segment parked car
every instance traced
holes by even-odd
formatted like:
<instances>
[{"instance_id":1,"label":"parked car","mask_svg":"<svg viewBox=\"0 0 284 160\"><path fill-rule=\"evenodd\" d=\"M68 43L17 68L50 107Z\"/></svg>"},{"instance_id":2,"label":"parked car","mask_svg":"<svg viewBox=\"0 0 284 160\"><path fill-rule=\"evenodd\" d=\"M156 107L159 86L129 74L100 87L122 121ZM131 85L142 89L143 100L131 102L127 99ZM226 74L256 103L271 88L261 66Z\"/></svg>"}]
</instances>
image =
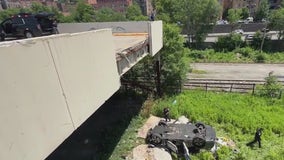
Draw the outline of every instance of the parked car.
<instances>
[{"instance_id":1,"label":"parked car","mask_svg":"<svg viewBox=\"0 0 284 160\"><path fill-rule=\"evenodd\" d=\"M39 36L53 34L58 33L57 30L57 26L56 21L57 20L49 18L53 15L49 14L37 14L23 13L19 13L19 14L11 16L11 17L4 20L0 25L0 40L4 41L6 37L7 38L26 38L37 37Z\"/></svg>"},{"instance_id":2,"label":"parked car","mask_svg":"<svg viewBox=\"0 0 284 160\"><path fill-rule=\"evenodd\" d=\"M241 29L237 29L233 31L233 33L240 34L244 34L244 31Z\"/></svg>"},{"instance_id":3,"label":"parked car","mask_svg":"<svg viewBox=\"0 0 284 160\"><path fill-rule=\"evenodd\" d=\"M218 20L216 23L216 25L220 25L229 24L227 20Z\"/></svg>"},{"instance_id":4,"label":"parked car","mask_svg":"<svg viewBox=\"0 0 284 160\"><path fill-rule=\"evenodd\" d=\"M254 36L255 35L248 34L250 35L246 35L245 38L247 40L253 40Z\"/></svg>"},{"instance_id":5,"label":"parked car","mask_svg":"<svg viewBox=\"0 0 284 160\"><path fill-rule=\"evenodd\" d=\"M261 32L265 32L266 33L270 31L268 28L263 28L262 27Z\"/></svg>"}]
</instances>

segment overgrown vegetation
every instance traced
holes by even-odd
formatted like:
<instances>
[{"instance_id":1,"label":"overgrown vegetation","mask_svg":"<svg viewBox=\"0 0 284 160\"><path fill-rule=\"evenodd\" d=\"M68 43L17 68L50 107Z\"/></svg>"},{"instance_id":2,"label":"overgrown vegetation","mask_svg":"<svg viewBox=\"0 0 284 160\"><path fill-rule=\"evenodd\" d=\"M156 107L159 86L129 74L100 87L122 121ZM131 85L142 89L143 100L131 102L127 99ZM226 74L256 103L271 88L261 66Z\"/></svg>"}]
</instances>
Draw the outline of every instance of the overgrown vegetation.
<instances>
[{"instance_id":1,"label":"overgrown vegetation","mask_svg":"<svg viewBox=\"0 0 284 160\"><path fill-rule=\"evenodd\" d=\"M173 118L177 118L182 115L184 115L194 122L199 121L212 125L216 130L218 137L225 137L234 141L239 152L233 152L232 149L225 147L220 148L217 153L218 153L219 160L234 159L254 159L259 160L266 159L281 160L284 156L284 139L283 135L284 129L283 125L284 103L284 98L280 99L272 99L264 97L259 97L248 94L226 93L195 91L187 91L176 96L168 97L154 101L151 107L150 113L161 117L164 106L169 106L172 119ZM130 133L127 129L119 143L120 145L116 147L114 153L118 153L123 150L124 154L130 152L132 149L127 146L135 146L132 141L127 142ZM257 145L251 148L245 145L254 138L254 133L257 127L264 128L262 139L263 148L258 148ZM194 160L203 160L214 159L212 154L206 150L190 157ZM118 154L113 154L112 159L121 159L120 155L124 155L122 153ZM140 123L133 127L138 128L143 125ZM132 121L141 121L141 117L140 117ZM133 131L132 134L136 134Z\"/></svg>"},{"instance_id":2,"label":"overgrown vegetation","mask_svg":"<svg viewBox=\"0 0 284 160\"><path fill-rule=\"evenodd\" d=\"M261 52L259 50L255 50L249 47L244 47L246 48L237 48L230 52L217 52L212 49L200 50L190 50L188 53L188 58L189 56L191 62L199 62L226 63L284 63L284 52L277 52L273 53Z\"/></svg>"},{"instance_id":3,"label":"overgrown vegetation","mask_svg":"<svg viewBox=\"0 0 284 160\"><path fill-rule=\"evenodd\" d=\"M241 39L241 35L240 34L236 34L232 33L231 34L224 36L219 37L217 42L214 45L214 49L217 51L222 51L224 52L231 51L237 48L241 48L241 47L245 46L245 42Z\"/></svg>"},{"instance_id":4,"label":"overgrown vegetation","mask_svg":"<svg viewBox=\"0 0 284 160\"><path fill-rule=\"evenodd\" d=\"M268 76L268 77L265 78L265 84L263 86L259 86L259 92L256 93L257 95L270 98L277 98L281 97L283 87L281 83L277 81L279 80L277 78L274 74L273 76L273 72L270 72Z\"/></svg>"},{"instance_id":5,"label":"overgrown vegetation","mask_svg":"<svg viewBox=\"0 0 284 160\"><path fill-rule=\"evenodd\" d=\"M157 62L156 60L160 58L160 77L161 81L160 86L162 94L170 94L177 93L172 89L181 88L182 82L186 79L186 75L188 72L189 67L188 63L188 59L186 56L188 49L183 46L184 40L179 34L180 30L176 25L164 24L163 29L163 47L159 53L154 57L146 57L140 62L130 69L131 70L124 75L123 78L128 79L135 80L139 83L139 78L143 77L147 81L148 85L153 86L157 85Z\"/></svg>"}]
</instances>

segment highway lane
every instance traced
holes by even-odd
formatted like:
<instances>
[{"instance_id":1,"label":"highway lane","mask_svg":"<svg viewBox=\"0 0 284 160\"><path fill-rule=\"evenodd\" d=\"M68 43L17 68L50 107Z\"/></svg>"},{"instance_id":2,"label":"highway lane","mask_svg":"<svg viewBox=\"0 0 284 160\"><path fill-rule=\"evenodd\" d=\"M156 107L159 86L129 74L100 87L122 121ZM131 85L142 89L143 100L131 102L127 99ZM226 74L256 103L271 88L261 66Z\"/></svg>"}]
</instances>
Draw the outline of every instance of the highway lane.
<instances>
[{"instance_id":1,"label":"highway lane","mask_svg":"<svg viewBox=\"0 0 284 160\"><path fill-rule=\"evenodd\" d=\"M218 37L228 35L231 33L211 33L209 34L208 35L205 40L205 42L216 42L218 39ZM278 39L278 35L276 31L272 31L265 33L270 36L271 36L272 41L273 40L277 40ZM244 34L242 34L242 39L245 40L247 39L245 37L248 35L253 35L256 33L254 32L244 32ZM187 35L183 35L183 37L187 39Z\"/></svg>"},{"instance_id":2,"label":"highway lane","mask_svg":"<svg viewBox=\"0 0 284 160\"><path fill-rule=\"evenodd\" d=\"M220 79L239 80L264 80L265 77L267 77L269 72L273 71L274 75L278 77L279 80L284 81L284 64L250 64L230 63L193 63L189 65L194 69L197 70L205 71L207 73L203 74L199 74L193 73L188 74L188 78L195 78L216 79Z\"/></svg>"}]
</instances>

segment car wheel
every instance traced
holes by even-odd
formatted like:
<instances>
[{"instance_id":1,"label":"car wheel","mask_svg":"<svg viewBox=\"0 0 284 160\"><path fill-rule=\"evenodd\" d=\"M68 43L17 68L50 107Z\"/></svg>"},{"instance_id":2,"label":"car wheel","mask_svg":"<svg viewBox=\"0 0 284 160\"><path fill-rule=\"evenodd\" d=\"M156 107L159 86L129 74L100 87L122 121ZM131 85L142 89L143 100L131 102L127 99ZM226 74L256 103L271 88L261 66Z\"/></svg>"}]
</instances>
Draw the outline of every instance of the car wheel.
<instances>
[{"instance_id":1,"label":"car wheel","mask_svg":"<svg viewBox=\"0 0 284 160\"><path fill-rule=\"evenodd\" d=\"M162 142L161 137L159 134L152 134L151 136L150 143L156 145L157 145L161 144L161 140Z\"/></svg>"},{"instance_id":2,"label":"car wheel","mask_svg":"<svg viewBox=\"0 0 284 160\"><path fill-rule=\"evenodd\" d=\"M199 136L197 136L193 138L192 144L196 147L200 148L204 147L206 142L205 139Z\"/></svg>"},{"instance_id":3,"label":"car wheel","mask_svg":"<svg viewBox=\"0 0 284 160\"><path fill-rule=\"evenodd\" d=\"M25 38L32 38L33 36L33 35L30 31L26 31L25 34Z\"/></svg>"},{"instance_id":4,"label":"car wheel","mask_svg":"<svg viewBox=\"0 0 284 160\"><path fill-rule=\"evenodd\" d=\"M205 125L203 123L199 122L194 125L198 128L204 128L205 130Z\"/></svg>"},{"instance_id":5,"label":"car wheel","mask_svg":"<svg viewBox=\"0 0 284 160\"><path fill-rule=\"evenodd\" d=\"M199 133L201 134L205 133L205 125L203 123L199 122L194 125L197 127Z\"/></svg>"}]
</instances>

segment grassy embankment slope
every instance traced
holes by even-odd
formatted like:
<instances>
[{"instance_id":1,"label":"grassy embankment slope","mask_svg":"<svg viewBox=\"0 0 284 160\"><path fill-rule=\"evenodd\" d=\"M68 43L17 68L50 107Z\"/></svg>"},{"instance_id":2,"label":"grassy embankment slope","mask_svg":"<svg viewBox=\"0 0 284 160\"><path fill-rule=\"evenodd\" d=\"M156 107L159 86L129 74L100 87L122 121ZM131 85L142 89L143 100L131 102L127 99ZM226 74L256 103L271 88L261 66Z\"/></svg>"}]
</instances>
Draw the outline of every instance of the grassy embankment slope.
<instances>
[{"instance_id":1,"label":"grassy embankment slope","mask_svg":"<svg viewBox=\"0 0 284 160\"><path fill-rule=\"evenodd\" d=\"M228 148L221 148L218 152L219 159L246 159L244 160L257 159L261 160L264 159L279 160L284 159L284 115L284 98L280 99L269 99L253 96L249 94L227 93L196 91L186 91L176 96L157 100L147 106L151 106L150 114L162 116L162 109L166 106L170 107L172 118L177 118L182 115L184 115L192 121L200 121L213 126L216 130L218 137L225 137L234 141L239 151L238 153L234 153ZM143 116L140 116L135 119L133 119L131 124L125 132L113 153L111 159L120 159L122 154L124 155L137 145L144 142L136 139L136 130L141 127L144 120ZM264 129L262 138L263 148L258 148L256 143L254 147L247 147L246 144L253 139L255 131L259 127L265 128ZM213 159L213 155L209 152L202 152L192 156L192 159L206 160ZM176 100L175 104L171 103Z\"/></svg>"}]
</instances>

